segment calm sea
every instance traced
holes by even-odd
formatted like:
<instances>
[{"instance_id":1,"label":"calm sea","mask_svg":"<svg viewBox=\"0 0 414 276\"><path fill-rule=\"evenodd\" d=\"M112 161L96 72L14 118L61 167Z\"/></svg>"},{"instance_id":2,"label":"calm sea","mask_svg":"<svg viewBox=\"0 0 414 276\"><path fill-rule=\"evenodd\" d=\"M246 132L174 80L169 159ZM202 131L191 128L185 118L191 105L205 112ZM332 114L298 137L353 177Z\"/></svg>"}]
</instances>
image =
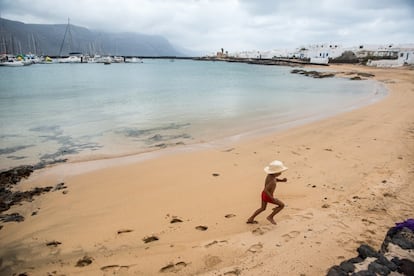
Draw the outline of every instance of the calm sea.
<instances>
[{"instance_id":1,"label":"calm sea","mask_svg":"<svg viewBox=\"0 0 414 276\"><path fill-rule=\"evenodd\" d=\"M0 67L0 170L24 164L50 163L66 159L95 159L139 153L169 147L213 141L228 137L239 137L244 134L276 129L286 125L318 119L372 102L384 96L386 91L374 81L353 81L338 78L316 79L290 73L291 67L250 65L240 63L206 62L186 60L148 60L141 64L66 64L36 65L25 67Z\"/></svg>"}]
</instances>

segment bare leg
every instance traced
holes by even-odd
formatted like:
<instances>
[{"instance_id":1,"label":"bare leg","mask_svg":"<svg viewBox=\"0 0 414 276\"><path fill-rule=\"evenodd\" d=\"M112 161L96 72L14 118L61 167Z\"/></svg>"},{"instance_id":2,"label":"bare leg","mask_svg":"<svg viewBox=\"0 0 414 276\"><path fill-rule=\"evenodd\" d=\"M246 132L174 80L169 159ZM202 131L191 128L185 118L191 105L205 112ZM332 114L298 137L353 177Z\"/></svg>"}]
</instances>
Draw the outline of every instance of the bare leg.
<instances>
[{"instance_id":1,"label":"bare leg","mask_svg":"<svg viewBox=\"0 0 414 276\"><path fill-rule=\"evenodd\" d=\"M285 204L281 201L275 198L275 204L278 206L272 210L274 211L267 217L267 220L271 222L271 223L276 225L276 222L274 220L274 216L278 213L284 208Z\"/></svg>"},{"instance_id":2,"label":"bare leg","mask_svg":"<svg viewBox=\"0 0 414 276\"><path fill-rule=\"evenodd\" d=\"M256 223L258 222L254 221L254 218L262 212L266 210L267 202L263 201L262 202L261 207L254 212L252 216L248 219L246 223L253 224L251 223Z\"/></svg>"}]
</instances>

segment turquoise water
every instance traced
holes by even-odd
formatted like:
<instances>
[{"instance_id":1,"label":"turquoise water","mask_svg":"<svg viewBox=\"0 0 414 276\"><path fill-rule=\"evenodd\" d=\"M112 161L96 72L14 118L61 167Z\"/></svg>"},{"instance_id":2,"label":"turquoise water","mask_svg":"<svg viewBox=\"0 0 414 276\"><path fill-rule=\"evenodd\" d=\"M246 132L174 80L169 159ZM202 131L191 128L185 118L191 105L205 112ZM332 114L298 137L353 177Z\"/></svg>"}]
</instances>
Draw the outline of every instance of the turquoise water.
<instances>
[{"instance_id":1,"label":"turquoise water","mask_svg":"<svg viewBox=\"0 0 414 276\"><path fill-rule=\"evenodd\" d=\"M276 128L283 123L322 117L362 105L380 98L386 93L373 81L353 81L338 78L316 79L290 73L290 67L252 65L239 63L208 62L185 60L144 60L144 64L66 64L36 65L25 67L0 67L0 170L23 164L35 164L42 161L46 163L64 159L93 159L139 153L179 145L206 142L266 128Z\"/></svg>"}]
</instances>

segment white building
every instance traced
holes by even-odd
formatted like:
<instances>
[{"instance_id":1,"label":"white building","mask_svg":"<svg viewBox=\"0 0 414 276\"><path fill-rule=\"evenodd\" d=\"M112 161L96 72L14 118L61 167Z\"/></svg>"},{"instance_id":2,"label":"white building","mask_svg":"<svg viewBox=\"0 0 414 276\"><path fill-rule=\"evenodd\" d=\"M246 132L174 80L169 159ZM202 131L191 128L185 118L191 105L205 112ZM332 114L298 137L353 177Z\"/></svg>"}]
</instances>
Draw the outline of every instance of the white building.
<instances>
[{"instance_id":1,"label":"white building","mask_svg":"<svg viewBox=\"0 0 414 276\"><path fill-rule=\"evenodd\" d=\"M398 60L400 60L406 64L414 64L414 48L409 48L405 49L402 49L400 50Z\"/></svg>"},{"instance_id":2,"label":"white building","mask_svg":"<svg viewBox=\"0 0 414 276\"><path fill-rule=\"evenodd\" d=\"M396 45L391 44L385 45L360 45L353 47L349 47L345 48L337 44L315 44L313 45L303 46L294 50L282 49L277 49L266 51L261 51L255 50L238 52L229 54L230 57L250 59L290 58L307 59L312 63L323 64L327 64L332 59L338 58L346 51L353 52L358 59L373 59L368 61L367 65L371 66L390 67L402 66L405 64L414 65L414 44Z\"/></svg>"},{"instance_id":3,"label":"white building","mask_svg":"<svg viewBox=\"0 0 414 276\"><path fill-rule=\"evenodd\" d=\"M295 57L302 59L310 59L310 63L324 64L328 64L329 60L330 59L338 57L345 51L342 46L335 44L317 44L313 45L310 45L296 49Z\"/></svg>"},{"instance_id":4,"label":"white building","mask_svg":"<svg viewBox=\"0 0 414 276\"><path fill-rule=\"evenodd\" d=\"M378 58L384 57L384 59L380 59L370 60L367 63L368 66L385 67L398 67L406 65L414 65L414 44L394 45L391 44L387 46L379 45L373 45L366 47L366 54L362 50L357 51L357 55L362 55L372 56Z\"/></svg>"},{"instance_id":5,"label":"white building","mask_svg":"<svg viewBox=\"0 0 414 276\"><path fill-rule=\"evenodd\" d=\"M299 51L299 52L302 56L299 58L334 58L338 57L344 52L344 48L342 46L333 44L327 45L329 44L319 44L315 45L310 45L307 47L302 47Z\"/></svg>"},{"instance_id":6,"label":"white building","mask_svg":"<svg viewBox=\"0 0 414 276\"><path fill-rule=\"evenodd\" d=\"M370 66L389 67L395 67L402 66L406 64L414 64L414 44L398 45L388 44L390 45L360 45L355 47L345 48L339 45L318 44L314 45L310 45L306 47L297 48L295 55L296 57L304 59L310 59L311 63L327 64L330 59L334 59L339 57L346 51L351 51L359 58L368 58L372 57L373 60L371 60L366 64Z\"/></svg>"}]
</instances>

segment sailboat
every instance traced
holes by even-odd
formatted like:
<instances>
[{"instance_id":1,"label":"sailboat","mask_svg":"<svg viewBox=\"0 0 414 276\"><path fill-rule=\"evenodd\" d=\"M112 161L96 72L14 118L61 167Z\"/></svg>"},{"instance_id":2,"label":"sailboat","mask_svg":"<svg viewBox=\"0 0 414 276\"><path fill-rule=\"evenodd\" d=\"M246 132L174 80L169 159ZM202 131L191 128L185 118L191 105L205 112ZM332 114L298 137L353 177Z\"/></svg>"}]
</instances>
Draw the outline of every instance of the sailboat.
<instances>
[{"instance_id":1,"label":"sailboat","mask_svg":"<svg viewBox=\"0 0 414 276\"><path fill-rule=\"evenodd\" d=\"M63 58L59 58L58 61L60 63L81 63L83 60L83 54L79 52L69 52L69 57ZM59 52L59 56L61 57L62 56L62 52L65 42L67 35L69 38L69 48L72 48L72 35L70 27L70 20L68 17L68 23L65 30L64 37L61 44Z\"/></svg>"},{"instance_id":2,"label":"sailboat","mask_svg":"<svg viewBox=\"0 0 414 276\"><path fill-rule=\"evenodd\" d=\"M9 59L9 60L2 62L0 62L0 66L17 67L28 65L30 64L26 64L24 61L13 59Z\"/></svg>"},{"instance_id":3,"label":"sailboat","mask_svg":"<svg viewBox=\"0 0 414 276\"><path fill-rule=\"evenodd\" d=\"M7 55L3 55L1 59L0 66L16 67L25 66L33 64L32 60L28 59L26 56L22 55L15 56Z\"/></svg>"}]
</instances>

